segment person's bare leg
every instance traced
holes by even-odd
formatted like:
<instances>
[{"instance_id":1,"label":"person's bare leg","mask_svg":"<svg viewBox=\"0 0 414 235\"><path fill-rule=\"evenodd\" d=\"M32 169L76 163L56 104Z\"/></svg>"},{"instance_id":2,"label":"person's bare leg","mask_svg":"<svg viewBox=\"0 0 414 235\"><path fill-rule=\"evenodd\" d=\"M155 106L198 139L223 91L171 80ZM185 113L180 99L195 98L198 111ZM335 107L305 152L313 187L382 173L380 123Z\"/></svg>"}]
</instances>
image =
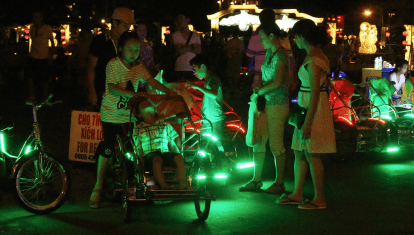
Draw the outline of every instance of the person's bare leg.
<instances>
[{"instance_id":1,"label":"person's bare leg","mask_svg":"<svg viewBox=\"0 0 414 235\"><path fill-rule=\"evenodd\" d=\"M308 153L307 152L307 157L309 164L310 171L312 178L312 182L313 180L315 194L313 199L311 202L316 205L321 206L326 206L326 202L325 198L323 185L324 175L324 169L320 156L320 154Z\"/></svg>"},{"instance_id":2,"label":"person's bare leg","mask_svg":"<svg viewBox=\"0 0 414 235\"><path fill-rule=\"evenodd\" d=\"M187 183L185 176L185 168L184 161L183 157L179 154L178 154L174 156L174 161L176 165L177 179L181 187L185 187L188 186Z\"/></svg>"},{"instance_id":3,"label":"person's bare leg","mask_svg":"<svg viewBox=\"0 0 414 235\"><path fill-rule=\"evenodd\" d=\"M275 161L276 176L275 181L276 184L279 185L283 184L284 180L284 173L286 158L286 152L280 154L279 155L274 157Z\"/></svg>"},{"instance_id":4,"label":"person's bare leg","mask_svg":"<svg viewBox=\"0 0 414 235\"><path fill-rule=\"evenodd\" d=\"M105 177L109 162L110 158L106 158L102 156L100 156L99 155L98 160L97 179L92 193L90 198L90 202L93 202L98 203L100 200L101 193L103 186L104 179Z\"/></svg>"},{"instance_id":5,"label":"person's bare leg","mask_svg":"<svg viewBox=\"0 0 414 235\"><path fill-rule=\"evenodd\" d=\"M265 157L265 152L256 152L258 153L253 153L254 169L254 174L253 181L255 181L257 182L262 180L262 173Z\"/></svg>"},{"instance_id":6,"label":"person's bare leg","mask_svg":"<svg viewBox=\"0 0 414 235\"><path fill-rule=\"evenodd\" d=\"M167 189L168 187L167 183L165 182L164 175L162 171L162 162L163 162L161 157L160 156L156 156L152 159L153 169L153 173L155 178L160 186L161 189Z\"/></svg>"},{"instance_id":7,"label":"person's bare leg","mask_svg":"<svg viewBox=\"0 0 414 235\"><path fill-rule=\"evenodd\" d=\"M300 202L304 200L303 192L303 188L306 177L308 166L308 164L305 156L303 151L301 151L295 150L295 152L294 174L295 182L294 189L293 193L288 197L291 199Z\"/></svg>"}]
</instances>

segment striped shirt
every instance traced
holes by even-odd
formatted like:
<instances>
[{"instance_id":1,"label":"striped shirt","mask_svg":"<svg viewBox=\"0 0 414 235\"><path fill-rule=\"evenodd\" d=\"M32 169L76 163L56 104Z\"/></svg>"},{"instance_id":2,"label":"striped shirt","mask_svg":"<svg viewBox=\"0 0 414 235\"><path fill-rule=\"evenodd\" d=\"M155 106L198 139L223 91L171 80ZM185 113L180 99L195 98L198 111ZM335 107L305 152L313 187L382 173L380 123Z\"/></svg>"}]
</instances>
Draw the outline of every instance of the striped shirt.
<instances>
[{"instance_id":1,"label":"striped shirt","mask_svg":"<svg viewBox=\"0 0 414 235\"><path fill-rule=\"evenodd\" d=\"M125 109L130 98L122 96L111 94L108 88L108 84L114 84L119 86L124 89L134 91L136 92L138 87L139 81L145 82L152 77L147 68L141 63L134 66L131 70L125 67L123 63L120 61L119 57L115 57L108 62L106 69L106 74L105 91L100 112L101 112L101 119L103 122L116 123L125 123L130 122L130 111ZM133 115L132 116L132 121L136 121Z\"/></svg>"}]
</instances>

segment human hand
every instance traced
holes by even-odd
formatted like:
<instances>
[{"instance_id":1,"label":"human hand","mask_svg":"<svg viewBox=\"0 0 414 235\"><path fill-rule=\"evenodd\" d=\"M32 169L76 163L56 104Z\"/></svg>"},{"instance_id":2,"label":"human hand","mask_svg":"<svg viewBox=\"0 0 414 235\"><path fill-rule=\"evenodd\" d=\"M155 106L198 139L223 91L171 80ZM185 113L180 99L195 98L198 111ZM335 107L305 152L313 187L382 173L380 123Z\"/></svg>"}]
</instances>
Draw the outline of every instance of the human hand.
<instances>
[{"instance_id":1,"label":"human hand","mask_svg":"<svg viewBox=\"0 0 414 235\"><path fill-rule=\"evenodd\" d=\"M166 94L168 98L169 97L174 97L179 96L178 93L174 92L176 91L171 90Z\"/></svg>"},{"instance_id":2,"label":"human hand","mask_svg":"<svg viewBox=\"0 0 414 235\"><path fill-rule=\"evenodd\" d=\"M185 87L188 89L193 88L194 84L191 82L185 82L184 84L184 88Z\"/></svg>"},{"instance_id":3,"label":"human hand","mask_svg":"<svg viewBox=\"0 0 414 235\"><path fill-rule=\"evenodd\" d=\"M306 125L304 124L301 129L302 131L302 139L309 139L311 135L311 125Z\"/></svg>"}]
</instances>

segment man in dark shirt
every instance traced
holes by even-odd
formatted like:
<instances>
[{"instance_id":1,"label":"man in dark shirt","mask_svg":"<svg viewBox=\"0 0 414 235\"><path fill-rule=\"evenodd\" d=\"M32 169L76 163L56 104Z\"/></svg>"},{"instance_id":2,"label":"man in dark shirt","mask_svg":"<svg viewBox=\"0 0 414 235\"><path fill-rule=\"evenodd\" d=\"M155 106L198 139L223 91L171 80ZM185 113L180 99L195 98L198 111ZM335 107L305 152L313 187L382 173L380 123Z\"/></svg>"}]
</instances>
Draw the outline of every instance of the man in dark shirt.
<instances>
[{"instance_id":1,"label":"man in dark shirt","mask_svg":"<svg viewBox=\"0 0 414 235\"><path fill-rule=\"evenodd\" d=\"M102 95L105 90L105 84L106 76L105 72L107 64L111 59L117 56L118 52L118 40L121 34L130 29L131 25L135 24L134 17L134 13L129 9L124 7L120 7L115 9L111 17L111 30L102 30L102 34L95 36L92 40L89 50L89 56L88 54L89 63L87 72L88 88L88 102L91 104L100 106L102 99Z\"/></svg>"}]
</instances>

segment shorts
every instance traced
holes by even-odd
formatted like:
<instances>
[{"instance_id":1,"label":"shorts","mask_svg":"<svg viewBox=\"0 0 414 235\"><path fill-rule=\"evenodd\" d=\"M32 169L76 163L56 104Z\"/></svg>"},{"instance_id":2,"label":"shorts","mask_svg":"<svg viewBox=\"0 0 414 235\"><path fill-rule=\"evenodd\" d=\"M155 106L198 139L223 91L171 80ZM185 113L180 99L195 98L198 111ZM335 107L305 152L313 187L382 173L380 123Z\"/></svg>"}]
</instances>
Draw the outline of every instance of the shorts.
<instances>
[{"instance_id":1,"label":"shorts","mask_svg":"<svg viewBox=\"0 0 414 235\"><path fill-rule=\"evenodd\" d=\"M117 134L121 133L121 124L115 123L102 122L103 135L104 139L104 140L101 145L97 150L97 153L102 156L106 158L110 158L111 157L113 152L114 152L114 148L116 143Z\"/></svg>"},{"instance_id":2,"label":"shorts","mask_svg":"<svg viewBox=\"0 0 414 235\"><path fill-rule=\"evenodd\" d=\"M154 157L159 156L162 158L162 164L163 166L176 167L176 165L174 161L174 157L177 155L181 155L179 153L167 152L161 153L163 152L157 151L146 154L144 157L144 164L146 169L152 169L152 162Z\"/></svg>"}]
</instances>

